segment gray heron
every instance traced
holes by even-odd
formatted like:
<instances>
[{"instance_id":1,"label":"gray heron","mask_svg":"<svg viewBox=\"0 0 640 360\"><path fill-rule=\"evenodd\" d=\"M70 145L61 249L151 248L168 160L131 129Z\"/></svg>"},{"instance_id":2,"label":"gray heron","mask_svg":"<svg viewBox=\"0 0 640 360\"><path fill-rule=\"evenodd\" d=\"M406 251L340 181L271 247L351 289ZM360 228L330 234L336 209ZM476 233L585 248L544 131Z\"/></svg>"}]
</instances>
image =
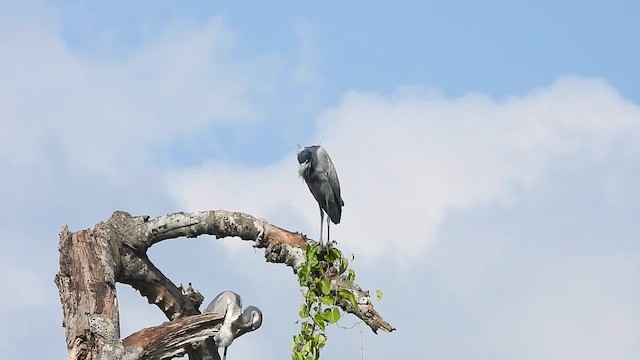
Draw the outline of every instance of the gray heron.
<instances>
[{"instance_id":1,"label":"gray heron","mask_svg":"<svg viewBox=\"0 0 640 360\"><path fill-rule=\"evenodd\" d=\"M226 360L227 348L230 346L234 339L248 332L258 329L262 323L262 313L256 306L248 306L242 311L242 300L239 294L232 291L223 291L214 298L206 308L204 312L209 313L213 312L224 315L223 323L218 332L214 337L214 342L218 348L224 348L223 360Z\"/></svg>"},{"instance_id":2,"label":"gray heron","mask_svg":"<svg viewBox=\"0 0 640 360\"><path fill-rule=\"evenodd\" d=\"M329 231L330 221L335 224L339 224L341 219L342 207L344 203L341 197L340 185L336 170L326 150L320 146L310 146L300 148L297 154L299 164L299 176L303 178L307 184L309 189L318 203L320 210L321 219L320 230L320 246L324 245L322 240L324 215L327 212L327 243L330 243L330 235Z\"/></svg>"}]
</instances>

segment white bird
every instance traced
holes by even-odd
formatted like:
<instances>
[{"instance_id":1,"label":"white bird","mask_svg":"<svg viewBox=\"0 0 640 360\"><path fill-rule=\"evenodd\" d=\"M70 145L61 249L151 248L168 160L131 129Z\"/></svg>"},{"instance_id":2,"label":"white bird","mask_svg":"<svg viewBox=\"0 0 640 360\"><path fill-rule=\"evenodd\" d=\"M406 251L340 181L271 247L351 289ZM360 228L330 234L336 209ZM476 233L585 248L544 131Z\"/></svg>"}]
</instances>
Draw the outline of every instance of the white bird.
<instances>
[{"instance_id":1,"label":"white bird","mask_svg":"<svg viewBox=\"0 0 640 360\"><path fill-rule=\"evenodd\" d=\"M262 320L262 313L256 306L248 306L243 312L242 307L242 301L240 295L232 291L224 291L217 295L206 308L204 312L209 313L215 312L224 316L223 323L218 332L214 337L214 342L218 348L224 348L223 360L226 360L227 348L230 346L234 339L246 333L257 329L261 326Z\"/></svg>"}]
</instances>

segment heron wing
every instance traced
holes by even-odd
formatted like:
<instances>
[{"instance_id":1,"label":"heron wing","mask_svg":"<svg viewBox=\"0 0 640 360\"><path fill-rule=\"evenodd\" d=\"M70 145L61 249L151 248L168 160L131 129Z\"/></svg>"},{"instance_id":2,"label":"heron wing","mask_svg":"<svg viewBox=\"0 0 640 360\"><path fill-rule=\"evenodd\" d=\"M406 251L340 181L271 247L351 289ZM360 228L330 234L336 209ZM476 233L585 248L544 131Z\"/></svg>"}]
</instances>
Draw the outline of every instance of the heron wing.
<instances>
[{"instance_id":1,"label":"heron wing","mask_svg":"<svg viewBox=\"0 0 640 360\"><path fill-rule=\"evenodd\" d=\"M325 201L326 206L321 205L325 210L329 216L332 222L336 224L340 223L342 208L344 204L341 195L340 186L337 173L329 155L324 148L319 147L316 154L317 158L317 162L322 167L319 169L326 181L323 187L330 188L321 192L326 197L322 199L315 198L319 201Z\"/></svg>"},{"instance_id":2,"label":"heron wing","mask_svg":"<svg viewBox=\"0 0 640 360\"><path fill-rule=\"evenodd\" d=\"M340 206L345 205L341 197L340 185L337 173L329 155L323 147L319 147L317 151L317 156L320 164L327 164L322 168L325 172L330 185L336 199L336 203Z\"/></svg>"},{"instance_id":3,"label":"heron wing","mask_svg":"<svg viewBox=\"0 0 640 360\"><path fill-rule=\"evenodd\" d=\"M206 308L204 312L207 313L217 313L224 316L228 307L228 300L224 291L215 297L209 304Z\"/></svg>"},{"instance_id":4,"label":"heron wing","mask_svg":"<svg viewBox=\"0 0 640 360\"><path fill-rule=\"evenodd\" d=\"M242 308L242 302L241 297L237 294L231 291L223 291L214 298L206 308L204 312L208 313L213 312L220 314L226 318L227 312L231 304L235 303L233 307L235 314L230 314L233 318L230 320L235 320L241 314Z\"/></svg>"}]
</instances>

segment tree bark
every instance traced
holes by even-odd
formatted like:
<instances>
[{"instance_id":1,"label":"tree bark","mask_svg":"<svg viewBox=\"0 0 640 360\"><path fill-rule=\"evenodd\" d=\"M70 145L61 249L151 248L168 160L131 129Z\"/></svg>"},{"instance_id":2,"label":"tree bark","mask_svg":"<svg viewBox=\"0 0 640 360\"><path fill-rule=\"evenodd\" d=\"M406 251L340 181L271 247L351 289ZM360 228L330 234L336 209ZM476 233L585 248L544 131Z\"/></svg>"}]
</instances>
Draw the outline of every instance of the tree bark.
<instances>
[{"instance_id":1,"label":"tree bark","mask_svg":"<svg viewBox=\"0 0 640 360\"><path fill-rule=\"evenodd\" d=\"M140 353L142 358L147 359L165 359L184 355L189 352L189 346L195 342L202 342L215 335L218 329L214 327L224 317L220 314L208 313L207 314L195 315L177 319L159 326L144 329L129 336L123 340L123 344L126 349L137 349Z\"/></svg>"},{"instance_id":2,"label":"tree bark","mask_svg":"<svg viewBox=\"0 0 640 360\"><path fill-rule=\"evenodd\" d=\"M214 235L218 238L232 236L255 242L255 247L264 249L267 262L286 264L296 271L304 262L303 246L313 241L298 233L287 231L248 214L217 210L186 213L174 213L151 219L147 216L133 216L121 211L115 212L108 221L97 224L93 230L80 230L72 233L65 225L60 233L60 270L55 279L63 309L65 333L69 359L131 360L136 359L165 359L188 354L191 360L219 359L217 349L210 339L216 332L223 318L217 314L200 314L199 308L203 297L190 287L185 292L164 275L147 257L146 252L149 247L161 241L181 237L194 237L204 234ZM129 284L160 309L170 321L155 327L142 330L121 341L117 297L115 286L116 282ZM357 309L348 302L340 304L342 308L360 318L375 332L379 330L389 332L395 329L382 318L372 305L367 292L336 272L330 279L332 290L347 289L353 293L358 303Z\"/></svg>"}]
</instances>

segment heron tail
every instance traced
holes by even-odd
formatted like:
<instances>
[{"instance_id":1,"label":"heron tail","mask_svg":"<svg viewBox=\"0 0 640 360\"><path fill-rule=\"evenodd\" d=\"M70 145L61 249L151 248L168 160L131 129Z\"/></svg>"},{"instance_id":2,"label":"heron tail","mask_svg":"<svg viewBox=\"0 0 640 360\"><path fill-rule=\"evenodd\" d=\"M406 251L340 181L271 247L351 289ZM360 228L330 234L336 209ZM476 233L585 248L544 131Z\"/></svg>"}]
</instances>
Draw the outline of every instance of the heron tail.
<instances>
[{"instance_id":1,"label":"heron tail","mask_svg":"<svg viewBox=\"0 0 640 360\"><path fill-rule=\"evenodd\" d=\"M341 219L342 207L343 202L340 198L339 204L334 201L332 201L328 202L328 206L327 212L331 220L334 224L339 224Z\"/></svg>"}]
</instances>

